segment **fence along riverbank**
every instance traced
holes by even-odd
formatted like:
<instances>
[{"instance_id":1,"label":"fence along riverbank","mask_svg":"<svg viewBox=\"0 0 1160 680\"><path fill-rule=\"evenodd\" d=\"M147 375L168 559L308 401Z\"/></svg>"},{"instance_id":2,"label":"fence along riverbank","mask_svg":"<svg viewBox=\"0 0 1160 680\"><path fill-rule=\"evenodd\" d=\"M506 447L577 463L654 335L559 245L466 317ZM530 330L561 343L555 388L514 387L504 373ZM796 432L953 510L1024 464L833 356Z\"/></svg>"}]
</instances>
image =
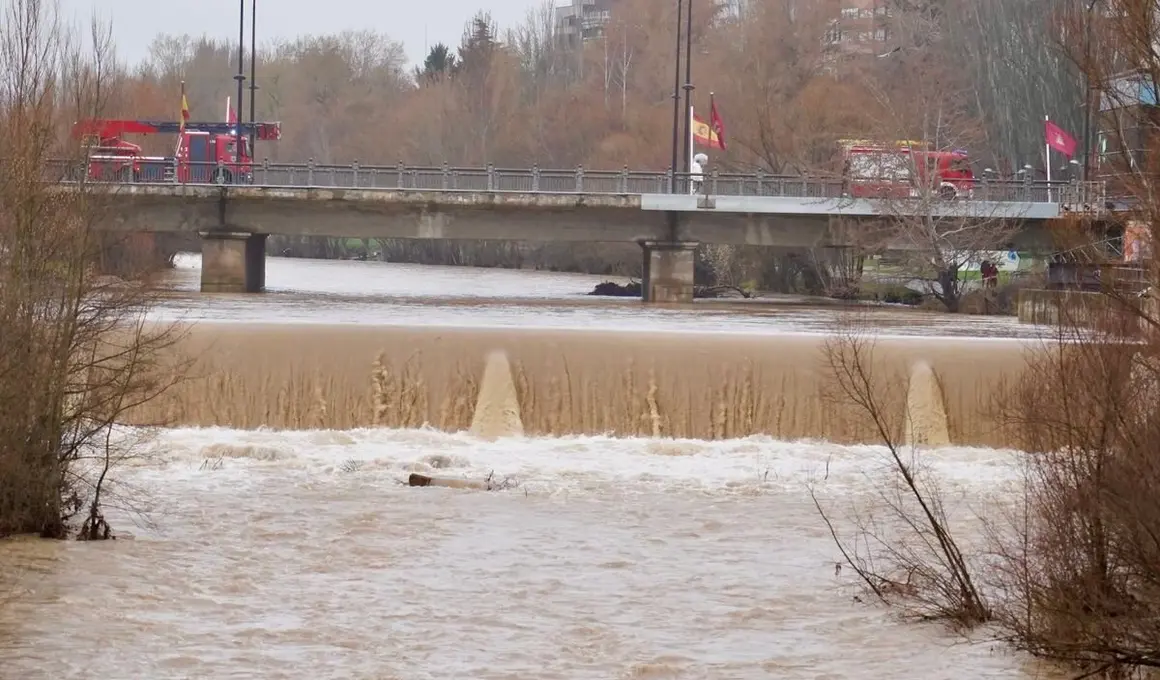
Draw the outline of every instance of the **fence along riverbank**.
<instances>
[{"instance_id":1,"label":"fence along riverbank","mask_svg":"<svg viewBox=\"0 0 1160 680\"><path fill-rule=\"evenodd\" d=\"M871 422L852 405L834 402L820 336L749 336L714 334L384 327L343 325L237 324L202 323L192 327L180 351L196 358L191 379L136 414L135 420L177 426L292 429L412 428L427 425L449 431L470 429L487 357L494 351L504 351L510 364L525 434L536 437L581 434L718 439L764 434L779 439L819 439L843 443L878 443ZM992 408L999 387L1019 377L1027 345L1017 341L980 341L949 338L881 338L875 343L873 369L887 409L907 430L942 433L954 445L1003 446ZM908 409L911 417L945 417L947 425L905 423ZM915 393L943 404L915 405ZM927 384L911 385L911 373Z\"/></svg>"}]
</instances>

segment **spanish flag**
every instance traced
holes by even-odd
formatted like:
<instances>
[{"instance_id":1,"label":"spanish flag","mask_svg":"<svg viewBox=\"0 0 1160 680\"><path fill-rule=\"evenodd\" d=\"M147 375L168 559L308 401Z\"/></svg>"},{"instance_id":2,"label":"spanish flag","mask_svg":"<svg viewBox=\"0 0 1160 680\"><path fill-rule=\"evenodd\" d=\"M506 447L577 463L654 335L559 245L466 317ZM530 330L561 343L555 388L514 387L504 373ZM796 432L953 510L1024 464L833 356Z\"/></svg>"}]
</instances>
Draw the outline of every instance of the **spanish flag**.
<instances>
[{"instance_id":1,"label":"spanish flag","mask_svg":"<svg viewBox=\"0 0 1160 680\"><path fill-rule=\"evenodd\" d=\"M708 123L693 115L693 134L695 142L705 147L725 150L726 147L723 122L719 114L713 95L710 95L711 121Z\"/></svg>"},{"instance_id":2,"label":"spanish flag","mask_svg":"<svg viewBox=\"0 0 1160 680\"><path fill-rule=\"evenodd\" d=\"M719 149L724 149L717 132L707 123L694 114L693 119L693 136L696 143L704 147Z\"/></svg>"},{"instance_id":3,"label":"spanish flag","mask_svg":"<svg viewBox=\"0 0 1160 680\"><path fill-rule=\"evenodd\" d=\"M183 132L190 117L190 111L189 106L185 92L185 85L183 80L182 85L180 123L179 129Z\"/></svg>"}]
</instances>

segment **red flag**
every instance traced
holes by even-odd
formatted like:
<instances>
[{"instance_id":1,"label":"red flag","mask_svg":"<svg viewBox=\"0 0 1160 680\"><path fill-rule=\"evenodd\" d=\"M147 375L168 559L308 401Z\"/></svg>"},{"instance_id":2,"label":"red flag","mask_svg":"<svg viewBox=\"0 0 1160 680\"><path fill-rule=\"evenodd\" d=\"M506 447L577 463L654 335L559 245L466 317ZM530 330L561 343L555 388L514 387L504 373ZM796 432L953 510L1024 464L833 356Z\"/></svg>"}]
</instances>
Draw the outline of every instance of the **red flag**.
<instances>
[{"instance_id":1,"label":"red flag","mask_svg":"<svg viewBox=\"0 0 1160 680\"><path fill-rule=\"evenodd\" d=\"M1049 119L1045 123L1045 130L1046 142L1049 147L1056 150L1069 157L1074 157L1077 147L1077 141L1061 128L1053 123Z\"/></svg>"},{"instance_id":2,"label":"red flag","mask_svg":"<svg viewBox=\"0 0 1160 680\"><path fill-rule=\"evenodd\" d=\"M715 136L717 144L721 150L726 150L726 142L723 121L719 113L714 99L711 93L711 106L710 125Z\"/></svg>"}]
</instances>

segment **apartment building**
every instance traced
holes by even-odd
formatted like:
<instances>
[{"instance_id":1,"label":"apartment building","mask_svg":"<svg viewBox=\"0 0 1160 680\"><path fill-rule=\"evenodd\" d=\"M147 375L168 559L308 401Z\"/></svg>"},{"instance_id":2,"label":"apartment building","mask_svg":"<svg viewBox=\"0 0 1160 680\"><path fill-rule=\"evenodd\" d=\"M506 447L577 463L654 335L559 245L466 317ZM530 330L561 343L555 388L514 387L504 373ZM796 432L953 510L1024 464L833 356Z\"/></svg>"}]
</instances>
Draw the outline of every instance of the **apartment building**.
<instances>
[{"instance_id":1,"label":"apartment building","mask_svg":"<svg viewBox=\"0 0 1160 680\"><path fill-rule=\"evenodd\" d=\"M557 31L563 40L571 44L576 44L602 36L604 27L611 15L612 6L616 4L616 0L569 0L568 3L555 8L555 20Z\"/></svg>"},{"instance_id":2,"label":"apartment building","mask_svg":"<svg viewBox=\"0 0 1160 680\"><path fill-rule=\"evenodd\" d=\"M889 22L893 0L843 0L839 16L835 18L826 37L826 42L844 54L879 53L884 52L890 38Z\"/></svg>"}]
</instances>

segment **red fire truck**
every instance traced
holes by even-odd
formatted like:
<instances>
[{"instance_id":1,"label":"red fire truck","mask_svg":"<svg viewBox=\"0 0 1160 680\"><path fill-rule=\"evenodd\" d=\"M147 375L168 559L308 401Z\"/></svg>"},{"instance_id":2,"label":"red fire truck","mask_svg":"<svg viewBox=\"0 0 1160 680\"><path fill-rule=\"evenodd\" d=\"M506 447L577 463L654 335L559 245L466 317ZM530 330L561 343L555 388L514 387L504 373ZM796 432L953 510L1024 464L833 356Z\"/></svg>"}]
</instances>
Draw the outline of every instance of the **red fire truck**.
<instances>
[{"instance_id":1,"label":"red fire truck","mask_svg":"<svg viewBox=\"0 0 1160 680\"><path fill-rule=\"evenodd\" d=\"M83 140L88 149L87 172L89 179L103 181L205 183L253 183L253 158L249 135L253 133L257 140L274 141L280 139L280 123L187 123L183 126L177 122L120 120L85 120L74 124L73 135ZM174 156L146 156L139 145L122 138L129 134L178 134ZM241 135L241 149L237 149L239 126Z\"/></svg>"},{"instance_id":2,"label":"red fire truck","mask_svg":"<svg viewBox=\"0 0 1160 680\"><path fill-rule=\"evenodd\" d=\"M974 178L967 152L963 150L943 151L930 150L928 145L922 142L903 140L887 145L858 140L842 140L843 175L849 196L857 198L906 198L924 196L927 190L945 200L969 197L974 189Z\"/></svg>"}]
</instances>

